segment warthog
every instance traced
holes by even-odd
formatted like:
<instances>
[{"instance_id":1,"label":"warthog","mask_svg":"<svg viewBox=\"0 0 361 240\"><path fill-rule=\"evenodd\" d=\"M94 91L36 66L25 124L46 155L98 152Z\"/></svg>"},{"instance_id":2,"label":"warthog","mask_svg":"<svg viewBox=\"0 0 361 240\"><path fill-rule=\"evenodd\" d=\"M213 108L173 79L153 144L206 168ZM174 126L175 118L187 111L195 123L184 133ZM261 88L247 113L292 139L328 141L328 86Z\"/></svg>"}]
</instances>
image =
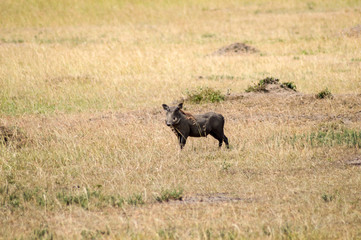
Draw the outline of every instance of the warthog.
<instances>
[{"instance_id":1,"label":"warthog","mask_svg":"<svg viewBox=\"0 0 361 240\"><path fill-rule=\"evenodd\" d=\"M162 105L166 113L166 123L178 137L181 150L184 146L188 137L205 137L209 134L219 141L219 147L221 147L224 140L227 148L229 148L228 138L224 134L224 117L220 114L209 112L202 115L192 115L181 110L183 106L183 103L181 103L176 106L170 107L165 104Z\"/></svg>"}]
</instances>

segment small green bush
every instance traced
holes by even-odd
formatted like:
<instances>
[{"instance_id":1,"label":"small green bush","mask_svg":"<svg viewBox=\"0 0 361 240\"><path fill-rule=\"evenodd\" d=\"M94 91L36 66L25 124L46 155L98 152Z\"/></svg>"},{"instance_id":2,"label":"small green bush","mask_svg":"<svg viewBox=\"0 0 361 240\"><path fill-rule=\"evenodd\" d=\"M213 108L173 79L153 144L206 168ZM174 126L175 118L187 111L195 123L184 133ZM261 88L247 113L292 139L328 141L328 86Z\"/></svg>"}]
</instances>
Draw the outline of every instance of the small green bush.
<instances>
[{"instance_id":1,"label":"small green bush","mask_svg":"<svg viewBox=\"0 0 361 240\"><path fill-rule=\"evenodd\" d=\"M122 207L125 201L121 196L117 195L108 195L104 194L100 189L92 191L88 189L87 188L85 192L76 193L72 192L67 192L63 191L58 193L56 197L61 202L67 205L67 206L72 205L78 205L87 210L89 209L89 205L92 204L91 205L99 208L107 206L120 207Z\"/></svg>"},{"instance_id":2,"label":"small green bush","mask_svg":"<svg viewBox=\"0 0 361 240\"><path fill-rule=\"evenodd\" d=\"M316 98L319 99L323 99L327 98L332 99L333 97L332 93L327 89L329 88L327 88L321 91L317 94L316 93Z\"/></svg>"},{"instance_id":3,"label":"small green bush","mask_svg":"<svg viewBox=\"0 0 361 240\"><path fill-rule=\"evenodd\" d=\"M292 90L296 91L296 84L295 86L294 82L283 82L281 85L281 87L286 88L292 89Z\"/></svg>"},{"instance_id":4,"label":"small green bush","mask_svg":"<svg viewBox=\"0 0 361 240\"><path fill-rule=\"evenodd\" d=\"M225 97L221 92L221 91L206 87L205 88L201 87L198 88L198 89L191 91L187 91L187 97L190 102L195 103L197 104L206 102L210 102L214 103L215 102L219 102L224 101Z\"/></svg>"},{"instance_id":5,"label":"small green bush","mask_svg":"<svg viewBox=\"0 0 361 240\"><path fill-rule=\"evenodd\" d=\"M279 85L283 88L293 89L292 90L296 91L296 86L294 82L288 82L280 83L279 79L277 79L272 77L268 77L266 78L261 80L256 84L255 84L252 86L248 86L248 88L244 91L247 92L262 92L266 91L266 85L273 84L281 84Z\"/></svg>"},{"instance_id":6,"label":"small green bush","mask_svg":"<svg viewBox=\"0 0 361 240\"><path fill-rule=\"evenodd\" d=\"M40 228L36 229L34 229L33 234L33 238L30 239L39 239L50 240L54 239L54 237L53 233L50 232L47 225L41 225Z\"/></svg>"},{"instance_id":7,"label":"small green bush","mask_svg":"<svg viewBox=\"0 0 361 240\"><path fill-rule=\"evenodd\" d=\"M145 203L143 199L141 194L133 194L135 195L131 196L127 199L127 203L130 205L135 205L133 206L142 205Z\"/></svg>"},{"instance_id":8,"label":"small green bush","mask_svg":"<svg viewBox=\"0 0 361 240\"><path fill-rule=\"evenodd\" d=\"M88 210L89 204L89 200L88 189L86 193L74 194L66 192L62 192L57 194L57 196L56 196L59 201L65 203L67 206L72 205L79 205L83 208L87 210Z\"/></svg>"},{"instance_id":9,"label":"small green bush","mask_svg":"<svg viewBox=\"0 0 361 240\"><path fill-rule=\"evenodd\" d=\"M256 84L254 86L250 86L244 91L247 92L260 92L265 91L265 88L267 84L278 84L280 80L272 77L268 77L266 78L261 80Z\"/></svg>"},{"instance_id":10,"label":"small green bush","mask_svg":"<svg viewBox=\"0 0 361 240\"><path fill-rule=\"evenodd\" d=\"M183 193L183 189L178 189L180 190L174 189L172 190L165 190L161 192L161 195L156 197L156 201L161 202L167 202L171 200L182 200Z\"/></svg>"},{"instance_id":11,"label":"small green bush","mask_svg":"<svg viewBox=\"0 0 361 240\"><path fill-rule=\"evenodd\" d=\"M108 229L104 230L94 230L96 231L88 230L83 230L81 233L82 239L102 239L106 236L109 236L110 234L110 230Z\"/></svg>"},{"instance_id":12,"label":"small green bush","mask_svg":"<svg viewBox=\"0 0 361 240\"><path fill-rule=\"evenodd\" d=\"M325 202L331 202L334 198L334 196L332 195L327 194L323 194L321 197L324 201Z\"/></svg>"}]
</instances>

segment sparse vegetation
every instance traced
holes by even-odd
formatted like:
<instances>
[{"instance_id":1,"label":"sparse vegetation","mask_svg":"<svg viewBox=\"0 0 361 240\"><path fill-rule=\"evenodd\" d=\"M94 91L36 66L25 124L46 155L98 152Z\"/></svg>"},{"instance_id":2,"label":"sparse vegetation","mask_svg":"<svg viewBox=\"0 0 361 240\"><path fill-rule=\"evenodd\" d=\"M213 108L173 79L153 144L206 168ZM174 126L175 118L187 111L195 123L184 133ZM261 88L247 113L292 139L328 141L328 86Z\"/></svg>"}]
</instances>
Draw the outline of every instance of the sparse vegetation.
<instances>
[{"instance_id":1,"label":"sparse vegetation","mask_svg":"<svg viewBox=\"0 0 361 240\"><path fill-rule=\"evenodd\" d=\"M163 190L160 195L156 197L156 201L161 202L167 202L171 200L182 200L183 193L183 189L173 189L171 190Z\"/></svg>"},{"instance_id":2,"label":"sparse vegetation","mask_svg":"<svg viewBox=\"0 0 361 240\"><path fill-rule=\"evenodd\" d=\"M288 82L280 83L279 79L277 79L272 77L268 77L259 81L258 83L253 85L254 86L248 86L248 88L244 91L247 92L265 92L267 91L266 86L267 88L267 85L275 84L279 84L281 88L285 88L290 89L296 91L296 86L294 82Z\"/></svg>"},{"instance_id":3,"label":"sparse vegetation","mask_svg":"<svg viewBox=\"0 0 361 240\"><path fill-rule=\"evenodd\" d=\"M13 127L0 126L0 145L2 145L20 147L24 146L27 142L27 138L26 136L20 128L12 126Z\"/></svg>"},{"instance_id":4,"label":"sparse vegetation","mask_svg":"<svg viewBox=\"0 0 361 240\"><path fill-rule=\"evenodd\" d=\"M133 195L128 197L127 201L126 202L130 205L136 206L141 205L143 205L145 203L141 194L135 194Z\"/></svg>"},{"instance_id":5,"label":"sparse vegetation","mask_svg":"<svg viewBox=\"0 0 361 240\"><path fill-rule=\"evenodd\" d=\"M2 0L0 4L0 80L0 191L0 239L359 239L361 235L360 225L361 153L360 142L361 120L360 75L360 37L358 25L361 21L359 0L338 1L262 1L174 1L85 0L73 1L38 0L24 1ZM218 150L214 138L189 138L185 151L179 152L176 138L164 123L163 103L170 103L188 93L194 97L185 111L197 114L213 111L225 116L225 130L232 146L230 150ZM243 90L254 82L252 88L261 90L265 82L274 82L281 94L244 94ZM332 101L316 100L315 95L321 86L328 86L334 96ZM234 47L214 55L213 51L229 45ZM229 100L229 95L243 95ZM223 102L228 89L232 91ZM296 86L300 93L293 95Z\"/></svg>"},{"instance_id":6,"label":"sparse vegetation","mask_svg":"<svg viewBox=\"0 0 361 240\"><path fill-rule=\"evenodd\" d=\"M296 91L297 88L294 82L283 82L281 85L281 87L286 88L292 89L292 90Z\"/></svg>"},{"instance_id":7,"label":"sparse vegetation","mask_svg":"<svg viewBox=\"0 0 361 240\"><path fill-rule=\"evenodd\" d=\"M333 195L324 194L323 193L322 198L324 201L324 202L328 203L326 202L330 202L333 201L334 197Z\"/></svg>"},{"instance_id":8,"label":"sparse vegetation","mask_svg":"<svg viewBox=\"0 0 361 240\"><path fill-rule=\"evenodd\" d=\"M109 237L110 233L109 229L105 229L107 230L97 230L93 231L89 230L82 230L80 236L81 234L82 239L103 239L105 237Z\"/></svg>"},{"instance_id":9,"label":"sparse vegetation","mask_svg":"<svg viewBox=\"0 0 361 240\"><path fill-rule=\"evenodd\" d=\"M33 234L33 238L36 239L46 240L50 240L54 239L54 235L50 232L47 225L41 225L40 228L34 230Z\"/></svg>"},{"instance_id":10,"label":"sparse vegetation","mask_svg":"<svg viewBox=\"0 0 361 240\"><path fill-rule=\"evenodd\" d=\"M190 91L187 91L187 100L191 102L192 103L197 103L195 104L211 102L212 103L224 101L225 97L221 92L220 90L215 90L211 88L207 87L199 87L198 89Z\"/></svg>"},{"instance_id":11,"label":"sparse vegetation","mask_svg":"<svg viewBox=\"0 0 361 240\"><path fill-rule=\"evenodd\" d=\"M280 80L272 77L268 77L266 78L261 80L256 84L252 85L254 86L250 86L244 91L249 92L261 92L266 90L265 88L267 84L278 84Z\"/></svg>"},{"instance_id":12,"label":"sparse vegetation","mask_svg":"<svg viewBox=\"0 0 361 240\"><path fill-rule=\"evenodd\" d=\"M326 125L326 127L322 126L319 130L310 132L311 133L306 133L299 135L295 135L287 138L287 142L288 142L294 145L297 144L301 144L302 146L321 147L332 147L340 145L346 147L357 148L361 148L361 131L353 129L349 129L344 127L339 127L335 128L331 125Z\"/></svg>"},{"instance_id":13,"label":"sparse vegetation","mask_svg":"<svg viewBox=\"0 0 361 240\"><path fill-rule=\"evenodd\" d=\"M327 88L325 88L325 89L316 94L316 98L319 99L332 99L333 97L333 96L329 89Z\"/></svg>"}]
</instances>

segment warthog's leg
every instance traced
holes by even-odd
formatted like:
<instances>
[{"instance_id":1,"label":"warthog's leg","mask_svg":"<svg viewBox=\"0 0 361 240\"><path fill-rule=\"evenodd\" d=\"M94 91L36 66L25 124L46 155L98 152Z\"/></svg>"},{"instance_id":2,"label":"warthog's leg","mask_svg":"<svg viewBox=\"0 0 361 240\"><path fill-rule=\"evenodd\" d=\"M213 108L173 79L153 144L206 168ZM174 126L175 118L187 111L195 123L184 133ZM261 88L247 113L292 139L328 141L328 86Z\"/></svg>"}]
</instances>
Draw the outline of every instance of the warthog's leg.
<instances>
[{"instance_id":1,"label":"warthog's leg","mask_svg":"<svg viewBox=\"0 0 361 240\"><path fill-rule=\"evenodd\" d=\"M219 147L221 147L223 142L225 143L227 148L229 148L229 144L228 139L224 134L222 130L222 132L214 130L210 132L211 137L212 136L219 141Z\"/></svg>"},{"instance_id":2,"label":"warthog's leg","mask_svg":"<svg viewBox=\"0 0 361 240\"><path fill-rule=\"evenodd\" d=\"M213 130L213 132L212 130L209 134L219 141L219 147L221 147L223 142L223 133L221 133L218 131Z\"/></svg>"},{"instance_id":3,"label":"warthog's leg","mask_svg":"<svg viewBox=\"0 0 361 240\"><path fill-rule=\"evenodd\" d=\"M186 137L181 134L178 132L177 133L179 144L181 149L183 149L183 148L186 143Z\"/></svg>"},{"instance_id":4,"label":"warthog's leg","mask_svg":"<svg viewBox=\"0 0 361 240\"><path fill-rule=\"evenodd\" d=\"M185 138L182 136L180 136L179 139L180 148L183 149L184 145L185 147L186 142L186 138Z\"/></svg>"},{"instance_id":5,"label":"warthog's leg","mask_svg":"<svg viewBox=\"0 0 361 240\"><path fill-rule=\"evenodd\" d=\"M226 148L229 148L229 144L228 139L224 134L223 137L223 141L225 142L226 146Z\"/></svg>"}]
</instances>

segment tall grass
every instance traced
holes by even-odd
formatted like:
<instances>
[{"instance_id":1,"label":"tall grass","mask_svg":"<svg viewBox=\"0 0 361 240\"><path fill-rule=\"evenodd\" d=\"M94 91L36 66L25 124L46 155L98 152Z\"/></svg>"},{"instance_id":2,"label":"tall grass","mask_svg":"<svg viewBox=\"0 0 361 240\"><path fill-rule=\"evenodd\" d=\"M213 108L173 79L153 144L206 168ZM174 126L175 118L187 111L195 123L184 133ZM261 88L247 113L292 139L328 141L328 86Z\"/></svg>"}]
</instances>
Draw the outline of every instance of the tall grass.
<instances>
[{"instance_id":1,"label":"tall grass","mask_svg":"<svg viewBox=\"0 0 361 240\"><path fill-rule=\"evenodd\" d=\"M356 239L360 236L359 219L360 167L343 164L346 160L360 156L360 95L359 38L342 33L361 22L359 1L217 1L91 1L46 1L40 0L18 1L2 0L0 5L0 129L19 129L17 137L8 137L5 131L0 132L0 238L18 238L51 239L55 238L218 239L281 239ZM221 113L226 119L225 132L230 141L230 150L218 149L217 141L212 138L191 138L183 151L179 151L176 137L165 125L161 104L187 97L187 89L198 89L199 85L210 91L202 92L198 97L211 96L199 104L185 103L186 110L194 114L212 111ZM300 93L293 95L251 94L247 97L224 101L223 93L242 93L247 86L269 76L294 84ZM228 57L211 55L215 50L235 42L243 42L258 49L258 53ZM316 100L314 95L327 87L334 95L334 99ZM337 122L337 128L314 127L329 121Z\"/></svg>"}]
</instances>

